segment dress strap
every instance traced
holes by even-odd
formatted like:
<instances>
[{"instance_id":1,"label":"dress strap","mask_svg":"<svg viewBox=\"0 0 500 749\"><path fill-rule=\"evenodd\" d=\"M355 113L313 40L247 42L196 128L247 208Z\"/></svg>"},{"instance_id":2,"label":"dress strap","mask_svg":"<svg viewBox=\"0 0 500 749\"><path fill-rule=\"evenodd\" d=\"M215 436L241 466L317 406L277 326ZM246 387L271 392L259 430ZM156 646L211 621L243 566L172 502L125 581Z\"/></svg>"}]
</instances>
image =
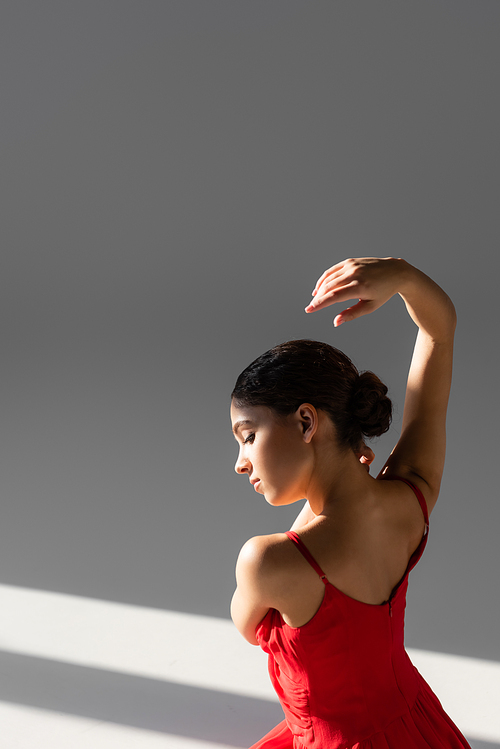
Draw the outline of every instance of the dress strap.
<instances>
[{"instance_id":1,"label":"dress strap","mask_svg":"<svg viewBox=\"0 0 500 749\"><path fill-rule=\"evenodd\" d=\"M307 561L313 568L323 581L326 585L328 581L325 574L319 566L307 548L298 535L298 534L292 531L288 531L286 534L290 540L294 543Z\"/></svg>"},{"instance_id":2,"label":"dress strap","mask_svg":"<svg viewBox=\"0 0 500 749\"><path fill-rule=\"evenodd\" d=\"M424 535L428 534L429 524L429 518L427 506L426 501L420 489L415 485L408 480L404 478L394 475L387 475L382 477L383 479L392 480L397 480L401 481L405 483L412 489L416 496L421 508L424 517L425 523L425 531Z\"/></svg>"}]
</instances>

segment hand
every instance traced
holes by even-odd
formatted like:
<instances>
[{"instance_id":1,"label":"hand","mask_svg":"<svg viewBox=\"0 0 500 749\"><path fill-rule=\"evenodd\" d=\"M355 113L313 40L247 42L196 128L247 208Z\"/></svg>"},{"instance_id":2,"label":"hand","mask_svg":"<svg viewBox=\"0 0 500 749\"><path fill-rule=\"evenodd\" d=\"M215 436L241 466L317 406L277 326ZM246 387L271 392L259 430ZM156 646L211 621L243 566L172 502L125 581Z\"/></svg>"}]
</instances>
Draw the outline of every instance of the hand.
<instances>
[{"instance_id":1,"label":"hand","mask_svg":"<svg viewBox=\"0 0 500 749\"><path fill-rule=\"evenodd\" d=\"M374 311L385 303L399 290L404 271L404 261L392 258L358 258L344 260L325 271L318 281L313 292L313 299L305 311L309 313L329 306L335 303L342 302L352 299L359 299L358 303L338 314L333 321L336 328L343 323Z\"/></svg>"}]
</instances>

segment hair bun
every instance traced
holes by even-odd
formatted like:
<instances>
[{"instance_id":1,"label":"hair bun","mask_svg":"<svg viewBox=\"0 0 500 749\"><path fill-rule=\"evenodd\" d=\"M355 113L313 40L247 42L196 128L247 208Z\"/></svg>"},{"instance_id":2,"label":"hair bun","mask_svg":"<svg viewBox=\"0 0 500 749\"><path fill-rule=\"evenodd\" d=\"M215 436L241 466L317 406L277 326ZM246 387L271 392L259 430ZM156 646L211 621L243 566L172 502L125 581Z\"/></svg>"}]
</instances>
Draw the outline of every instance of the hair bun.
<instances>
[{"instance_id":1,"label":"hair bun","mask_svg":"<svg viewBox=\"0 0 500 749\"><path fill-rule=\"evenodd\" d=\"M388 431L391 423L392 413L392 402L387 396L388 389L374 373L370 371L361 372L354 384L351 399L351 412L353 417L357 422L363 435L370 437L379 436Z\"/></svg>"},{"instance_id":2,"label":"hair bun","mask_svg":"<svg viewBox=\"0 0 500 749\"><path fill-rule=\"evenodd\" d=\"M231 396L236 406L265 406L278 415L287 416L294 413L301 404L308 403L327 414L335 427L338 446L358 451L364 438L376 437L387 431L390 425L392 405L387 395L387 388L373 372L359 373L352 361L342 352L326 343L305 339L280 343L256 359L239 375Z\"/></svg>"}]
</instances>

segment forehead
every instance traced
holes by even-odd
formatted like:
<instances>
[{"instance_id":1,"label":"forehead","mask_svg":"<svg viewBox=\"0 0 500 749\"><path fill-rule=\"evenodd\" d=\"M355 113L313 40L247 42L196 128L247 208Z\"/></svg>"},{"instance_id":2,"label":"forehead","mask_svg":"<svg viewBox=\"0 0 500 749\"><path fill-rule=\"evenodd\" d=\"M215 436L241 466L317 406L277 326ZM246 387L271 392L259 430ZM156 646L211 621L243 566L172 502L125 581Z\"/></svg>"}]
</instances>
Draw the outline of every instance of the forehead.
<instances>
[{"instance_id":1,"label":"forehead","mask_svg":"<svg viewBox=\"0 0 500 749\"><path fill-rule=\"evenodd\" d=\"M240 406L231 401L230 413L233 430L235 430L239 424L241 427L245 425L262 423L272 418L272 413L270 409L264 406L252 406L248 405ZM247 424L242 424L243 422Z\"/></svg>"}]
</instances>

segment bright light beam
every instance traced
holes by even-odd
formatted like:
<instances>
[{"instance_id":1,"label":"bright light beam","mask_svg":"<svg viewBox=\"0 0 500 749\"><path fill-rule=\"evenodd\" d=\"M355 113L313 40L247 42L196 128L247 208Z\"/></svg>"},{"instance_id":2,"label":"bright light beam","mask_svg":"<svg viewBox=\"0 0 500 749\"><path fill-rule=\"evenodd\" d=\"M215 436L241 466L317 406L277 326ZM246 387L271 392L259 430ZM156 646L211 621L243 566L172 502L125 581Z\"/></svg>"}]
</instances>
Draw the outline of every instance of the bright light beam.
<instances>
[{"instance_id":1,"label":"bright light beam","mask_svg":"<svg viewBox=\"0 0 500 749\"><path fill-rule=\"evenodd\" d=\"M121 604L56 593L0 585L0 649L15 653L57 660L62 662L164 680L181 684L274 701L276 697L267 676L266 657L259 649L246 643L229 621L217 618ZM468 737L493 742L500 742L500 722L498 710L500 699L500 663L466 657L409 649L410 657L438 695L446 710Z\"/></svg>"},{"instance_id":2,"label":"bright light beam","mask_svg":"<svg viewBox=\"0 0 500 749\"><path fill-rule=\"evenodd\" d=\"M276 697L267 675L266 654L245 642L229 620L116 603L57 593L0 585L0 649L15 653L58 660L62 662L169 681L176 683L275 701Z\"/></svg>"}]
</instances>

